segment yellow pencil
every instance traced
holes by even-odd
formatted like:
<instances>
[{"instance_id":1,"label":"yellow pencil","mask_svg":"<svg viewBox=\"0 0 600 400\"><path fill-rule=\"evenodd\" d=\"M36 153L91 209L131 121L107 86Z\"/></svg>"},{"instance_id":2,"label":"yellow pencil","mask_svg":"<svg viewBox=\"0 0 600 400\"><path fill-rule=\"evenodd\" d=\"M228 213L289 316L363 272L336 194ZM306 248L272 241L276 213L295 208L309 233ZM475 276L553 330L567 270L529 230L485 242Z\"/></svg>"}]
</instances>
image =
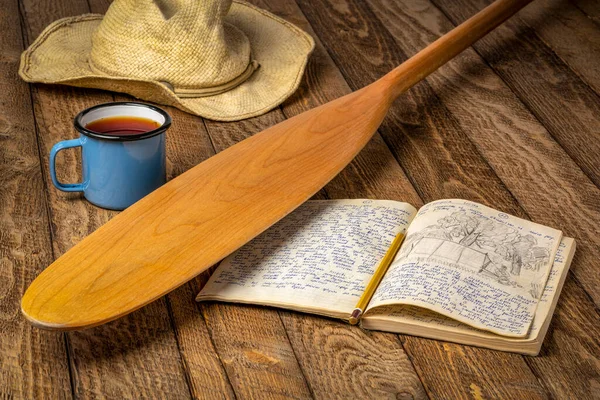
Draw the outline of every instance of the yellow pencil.
<instances>
[{"instance_id":1,"label":"yellow pencil","mask_svg":"<svg viewBox=\"0 0 600 400\"><path fill-rule=\"evenodd\" d=\"M355 325L359 322L359 318L364 311L374 293L397 253L405 237L405 231L403 230L397 234L368 284L365 290L359 300L349 319L350 324Z\"/></svg>"}]
</instances>

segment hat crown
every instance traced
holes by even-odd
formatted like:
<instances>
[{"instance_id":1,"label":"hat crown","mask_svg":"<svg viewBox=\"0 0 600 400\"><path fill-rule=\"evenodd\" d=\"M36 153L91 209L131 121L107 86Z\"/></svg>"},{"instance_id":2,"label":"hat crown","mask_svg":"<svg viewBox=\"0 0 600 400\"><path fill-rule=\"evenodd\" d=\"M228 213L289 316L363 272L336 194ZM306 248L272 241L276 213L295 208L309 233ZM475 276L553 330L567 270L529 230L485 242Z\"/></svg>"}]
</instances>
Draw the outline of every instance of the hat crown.
<instances>
[{"instance_id":1,"label":"hat crown","mask_svg":"<svg viewBox=\"0 0 600 400\"><path fill-rule=\"evenodd\" d=\"M93 68L112 75L165 82L176 88L191 89L215 87L234 80L247 70L250 62L251 51L249 41L242 31L224 21L232 2L231 0L162 0L158 2L150 0L115 0L111 5L101 23L93 34L90 63Z\"/></svg>"}]
</instances>

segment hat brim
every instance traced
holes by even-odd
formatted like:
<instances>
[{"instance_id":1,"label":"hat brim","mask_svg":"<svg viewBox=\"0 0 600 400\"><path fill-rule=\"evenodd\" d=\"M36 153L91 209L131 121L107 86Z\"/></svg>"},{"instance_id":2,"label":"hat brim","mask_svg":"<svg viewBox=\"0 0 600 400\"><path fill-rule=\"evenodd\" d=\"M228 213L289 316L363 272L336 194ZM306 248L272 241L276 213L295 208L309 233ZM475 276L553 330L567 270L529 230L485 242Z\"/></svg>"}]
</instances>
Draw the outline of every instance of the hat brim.
<instances>
[{"instance_id":1,"label":"hat brim","mask_svg":"<svg viewBox=\"0 0 600 400\"><path fill-rule=\"evenodd\" d=\"M311 36L292 24L268 12L243 2L234 2L225 20L244 32L249 40L253 58L261 65L248 79L238 86L226 92L211 96L195 98L180 98L168 87L161 82L100 74L91 69L88 62L92 45L92 35L103 18L101 14L89 14L61 19L49 25L22 55L19 74L26 81L102 89L129 94L137 98L161 104L171 105L190 113L210 119L222 121L234 121L260 115L279 105L295 91L300 83L308 58L314 47L314 41Z\"/></svg>"}]
</instances>

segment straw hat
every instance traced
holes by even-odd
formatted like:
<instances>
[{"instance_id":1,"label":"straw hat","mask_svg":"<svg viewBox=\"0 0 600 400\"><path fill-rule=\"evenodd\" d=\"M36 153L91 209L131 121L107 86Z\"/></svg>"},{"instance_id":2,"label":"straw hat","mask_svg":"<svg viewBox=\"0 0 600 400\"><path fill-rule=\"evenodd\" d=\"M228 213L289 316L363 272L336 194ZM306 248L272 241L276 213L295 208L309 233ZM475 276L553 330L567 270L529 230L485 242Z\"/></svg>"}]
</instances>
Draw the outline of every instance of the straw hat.
<instances>
[{"instance_id":1,"label":"straw hat","mask_svg":"<svg viewBox=\"0 0 600 400\"><path fill-rule=\"evenodd\" d=\"M22 55L19 74L26 81L96 88L127 93L141 99L174 106L187 112L214 120L231 121L247 118L265 113L281 103L297 89L309 55L314 47L314 41L309 35L290 23L263 10L243 2L226 0L115 0L105 15L91 14L61 19L49 25Z\"/></svg>"}]
</instances>

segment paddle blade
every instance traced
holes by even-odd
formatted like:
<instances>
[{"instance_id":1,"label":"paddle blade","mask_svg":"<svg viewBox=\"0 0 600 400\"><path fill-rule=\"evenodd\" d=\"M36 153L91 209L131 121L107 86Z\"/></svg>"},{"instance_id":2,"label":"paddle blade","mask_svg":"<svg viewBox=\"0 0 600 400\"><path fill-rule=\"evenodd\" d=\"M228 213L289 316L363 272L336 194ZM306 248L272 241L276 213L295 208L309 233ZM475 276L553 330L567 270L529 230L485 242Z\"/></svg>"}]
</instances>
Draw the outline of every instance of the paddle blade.
<instances>
[{"instance_id":1,"label":"paddle blade","mask_svg":"<svg viewBox=\"0 0 600 400\"><path fill-rule=\"evenodd\" d=\"M22 312L29 321L40 328L63 330L80 329L99 325L129 313L158 298L188 281L255 237L308 199L344 168L368 141L379 125L390 104L383 90L368 87L285 121L235 145L212 157L168 183L118 215L87 237L43 271L27 290L22 300Z\"/></svg>"}]
</instances>

